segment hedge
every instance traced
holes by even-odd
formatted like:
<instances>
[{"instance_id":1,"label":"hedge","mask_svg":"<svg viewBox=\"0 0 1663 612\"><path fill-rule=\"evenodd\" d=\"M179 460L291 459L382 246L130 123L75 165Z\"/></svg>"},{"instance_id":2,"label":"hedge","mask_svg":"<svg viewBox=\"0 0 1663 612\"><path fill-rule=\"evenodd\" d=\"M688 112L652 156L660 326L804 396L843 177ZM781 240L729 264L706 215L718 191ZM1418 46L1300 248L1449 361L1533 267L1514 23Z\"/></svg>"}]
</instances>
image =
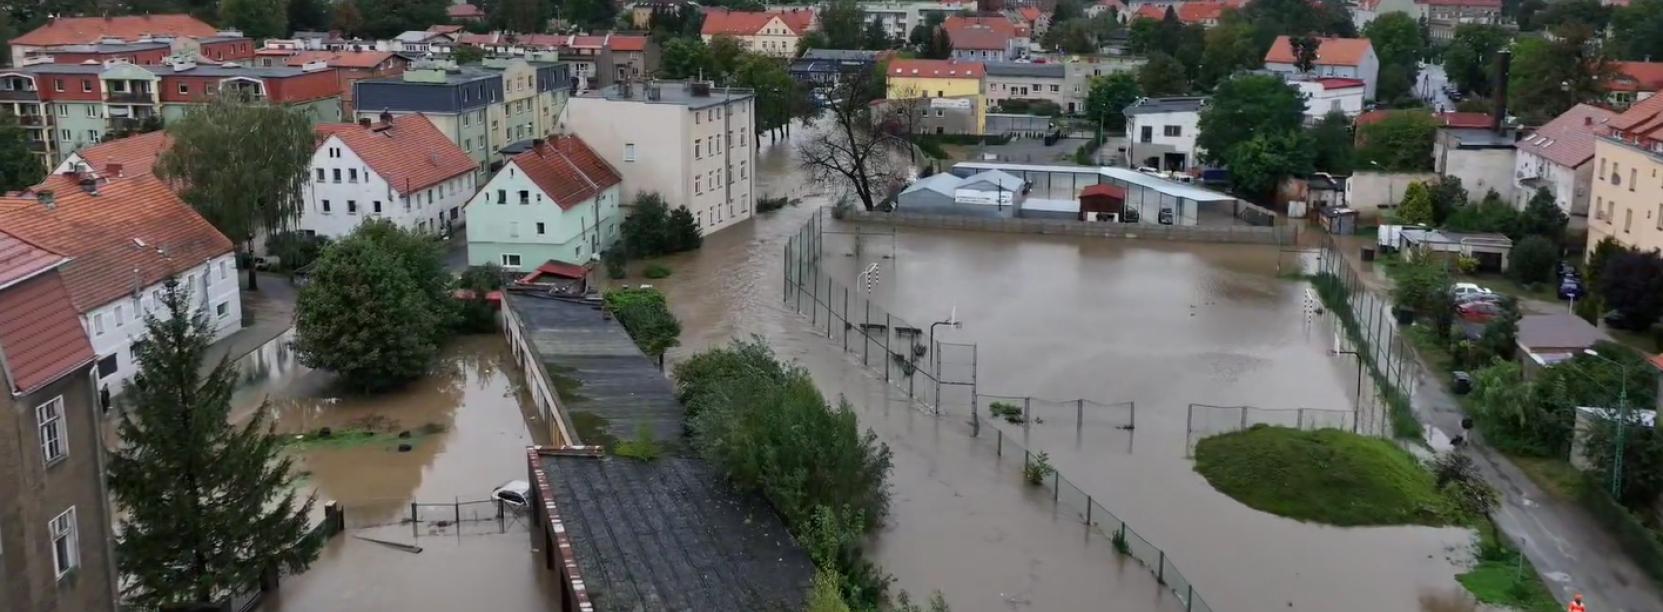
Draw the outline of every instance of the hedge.
<instances>
[{"instance_id":1,"label":"hedge","mask_svg":"<svg viewBox=\"0 0 1663 612\"><path fill-rule=\"evenodd\" d=\"M1589 473L1585 473L1579 497L1594 519L1606 527L1615 536L1622 548L1647 575L1658 585L1663 586L1663 543L1659 539L1659 534L1644 525L1636 515L1613 498L1608 491L1609 483Z\"/></svg>"}]
</instances>

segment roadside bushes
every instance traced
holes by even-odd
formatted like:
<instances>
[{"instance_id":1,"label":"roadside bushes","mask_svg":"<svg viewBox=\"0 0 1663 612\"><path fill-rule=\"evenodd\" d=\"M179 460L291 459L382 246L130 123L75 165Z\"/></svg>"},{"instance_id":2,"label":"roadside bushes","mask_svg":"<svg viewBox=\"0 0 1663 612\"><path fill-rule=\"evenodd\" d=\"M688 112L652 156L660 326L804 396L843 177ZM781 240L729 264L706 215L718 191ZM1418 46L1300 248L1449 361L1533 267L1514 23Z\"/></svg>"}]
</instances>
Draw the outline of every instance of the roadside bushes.
<instances>
[{"instance_id":1,"label":"roadside bushes","mask_svg":"<svg viewBox=\"0 0 1663 612\"><path fill-rule=\"evenodd\" d=\"M847 400L830 405L804 369L781 362L759 337L702 352L675 367L677 395L688 408L688 429L699 455L723 472L738 489L766 497L822 573L820 581L835 581L843 603L855 611L887 609L890 577L863 557L861 547L865 537L882 524L890 509L891 450L870 430L862 431Z\"/></svg>"},{"instance_id":2,"label":"roadside bushes","mask_svg":"<svg viewBox=\"0 0 1663 612\"><path fill-rule=\"evenodd\" d=\"M617 319L642 352L663 366L663 356L666 351L679 345L679 336L682 330L680 322L669 309L665 297L655 288L624 287L607 291L603 295L603 304Z\"/></svg>"}]
</instances>

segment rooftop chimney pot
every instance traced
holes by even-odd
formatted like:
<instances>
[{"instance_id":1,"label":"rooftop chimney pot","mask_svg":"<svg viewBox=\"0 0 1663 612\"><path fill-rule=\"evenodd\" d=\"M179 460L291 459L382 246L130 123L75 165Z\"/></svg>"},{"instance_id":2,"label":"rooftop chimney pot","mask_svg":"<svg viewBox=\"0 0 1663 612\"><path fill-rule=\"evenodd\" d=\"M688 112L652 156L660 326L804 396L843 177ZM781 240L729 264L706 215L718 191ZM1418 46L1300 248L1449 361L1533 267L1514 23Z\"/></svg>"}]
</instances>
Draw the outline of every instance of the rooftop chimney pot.
<instances>
[{"instance_id":1,"label":"rooftop chimney pot","mask_svg":"<svg viewBox=\"0 0 1663 612\"><path fill-rule=\"evenodd\" d=\"M358 122L361 127L368 128L372 126L372 121L369 117L359 118Z\"/></svg>"},{"instance_id":2,"label":"rooftop chimney pot","mask_svg":"<svg viewBox=\"0 0 1663 612\"><path fill-rule=\"evenodd\" d=\"M106 170L105 174L109 177L116 178L122 177L123 165L119 163L108 163L106 166Z\"/></svg>"}]
</instances>

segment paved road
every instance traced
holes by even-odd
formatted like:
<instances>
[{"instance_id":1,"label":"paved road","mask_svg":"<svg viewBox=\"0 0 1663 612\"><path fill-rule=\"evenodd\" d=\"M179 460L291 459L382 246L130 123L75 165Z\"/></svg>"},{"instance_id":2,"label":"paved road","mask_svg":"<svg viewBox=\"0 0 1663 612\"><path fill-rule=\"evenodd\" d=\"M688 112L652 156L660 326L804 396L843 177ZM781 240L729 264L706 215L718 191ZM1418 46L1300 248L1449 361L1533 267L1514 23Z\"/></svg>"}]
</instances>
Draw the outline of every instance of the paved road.
<instances>
[{"instance_id":1,"label":"paved road","mask_svg":"<svg viewBox=\"0 0 1663 612\"><path fill-rule=\"evenodd\" d=\"M1443 88L1449 82L1442 66L1435 64L1429 64L1421 68L1420 77L1421 81L1418 85L1416 91L1421 98L1425 99L1436 108L1441 107L1447 111L1454 111L1455 103L1449 99Z\"/></svg>"}]
</instances>

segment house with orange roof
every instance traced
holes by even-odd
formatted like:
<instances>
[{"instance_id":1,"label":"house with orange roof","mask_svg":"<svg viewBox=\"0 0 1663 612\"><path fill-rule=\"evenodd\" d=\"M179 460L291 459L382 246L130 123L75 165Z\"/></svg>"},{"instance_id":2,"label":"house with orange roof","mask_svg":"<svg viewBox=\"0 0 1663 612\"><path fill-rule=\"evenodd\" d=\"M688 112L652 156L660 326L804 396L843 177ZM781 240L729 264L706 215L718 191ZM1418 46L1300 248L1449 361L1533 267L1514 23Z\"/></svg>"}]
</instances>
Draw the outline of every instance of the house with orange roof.
<instances>
[{"instance_id":1,"label":"house with orange roof","mask_svg":"<svg viewBox=\"0 0 1663 612\"><path fill-rule=\"evenodd\" d=\"M295 228L305 233L336 238L352 233L365 219L382 218L409 229L447 234L462 222L462 208L475 191L476 162L426 117L420 113L395 116L386 112L376 121L364 117L355 123L334 123L315 126L319 142L313 157L311 180L302 188L304 210Z\"/></svg>"},{"instance_id":2,"label":"house with orange roof","mask_svg":"<svg viewBox=\"0 0 1663 612\"><path fill-rule=\"evenodd\" d=\"M0 230L0 365L0 380L5 392L0 394L0 466L0 496L8 505L7 521L22 528L22 538L8 532L5 551L8 567L7 587L0 590L0 609L70 612L117 609L117 582L110 557L111 524L103 477L101 424L103 403L91 381L97 360L71 300L62 270L70 258Z\"/></svg>"},{"instance_id":3,"label":"house with orange roof","mask_svg":"<svg viewBox=\"0 0 1663 612\"><path fill-rule=\"evenodd\" d=\"M397 76L410 66L411 61L407 56L385 51L333 50L295 50L290 54L263 53L255 60L262 66L303 67L321 62L333 71L341 89L341 117L352 117L355 110L352 94L354 83L364 79Z\"/></svg>"},{"instance_id":4,"label":"house with orange roof","mask_svg":"<svg viewBox=\"0 0 1663 612\"><path fill-rule=\"evenodd\" d=\"M499 171L466 203L468 258L471 265L497 264L511 270L528 270L550 262L584 265L619 239L622 217L623 175L579 136L562 135L547 140L537 139L518 148Z\"/></svg>"},{"instance_id":5,"label":"house with orange roof","mask_svg":"<svg viewBox=\"0 0 1663 612\"><path fill-rule=\"evenodd\" d=\"M1607 84L1609 102L1620 108L1625 108L1654 95L1663 87L1663 62L1614 62L1617 73Z\"/></svg>"},{"instance_id":6,"label":"house with orange roof","mask_svg":"<svg viewBox=\"0 0 1663 612\"><path fill-rule=\"evenodd\" d=\"M1609 237L1630 248L1648 250L1663 248L1663 215L1659 215L1659 204L1657 196L1658 176L1663 167L1663 122L1663 96L1654 96L1641 101L1609 120L1595 142L1589 224L1588 248L1592 249L1600 240Z\"/></svg>"},{"instance_id":7,"label":"house with orange roof","mask_svg":"<svg viewBox=\"0 0 1663 612\"><path fill-rule=\"evenodd\" d=\"M148 49L158 45L169 48L167 55L179 53L202 53L210 59L229 61L251 57L256 44L236 30L222 31L189 15L181 14L142 15L87 17L53 17L41 26L9 41L13 66L22 65L24 58L33 56L62 55L57 61L76 63L87 60L126 59L139 64L138 58L127 56L142 54Z\"/></svg>"},{"instance_id":8,"label":"house with orange roof","mask_svg":"<svg viewBox=\"0 0 1663 612\"><path fill-rule=\"evenodd\" d=\"M659 46L649 36L609 32L594 34L518 34L502 32L483 34L461 33L455 45L472 45L500 58L523 57L531 61L533 54L555 54L559 62L566 64L580 89L590 89L608 86L622 79L641 79L658 72ZM448 54L454 52L454 44L435 43L432 48L435 53Z\"/></svg>"},{"instance_id":9,"label":"house with orange roof","mask_svg":"<svg viewBox=\"0 0 1663 612\"><path fill-rule=\"evenodd\" d=\"M457 4L452 4L446 7L446 14L448 18L454 22L470 22L483 20L486 16L485 12L477 5L466 3L461 3Z\"/></svg>"},{"instance_id":10,"label":"house with orange roof","mask_svg":"<svg viewBox=\"0 0 1663 612\"><path fill-rule=\"evenodd\" d=\"M1050 13L1041 9L1041 7L1033 5L1025 5L1017 8L1008 15L1012 18L1024 24L1035 37L1042 37L1049 28L1051 17Z\"/></svg>"},{"instance_id":11,"label":"house with orange roof","mask_svg":"<svg viewBox=\"0 0 1663 612\"><path fill-rule=\"evenodd\" d=\"M1521 211L1537 189L1548 189L1562 210L1571 215L1584 216L1588 214L1593 175L1595 146L1601 135L1609 130L1607 124L1617 115L1613 111L1585 104L1579 104L1532 132L1517 143L1515 178L1517 185L1515 203Z\"/></svg>"},{"instance_id":12,"label":"house with orange roof","mask_svg":"<svg viewBox=\"0 0 1663 612\"><path fill-rule=\"evenodd\" d=\"M707 43L716 36L729 36L738 40L747 49L758 53L779 57L794 57L801 37L817 25L816 12L810 7L797 7L757 12L736 11L717 7L702 8L705 17L701 29L701 36Z\"/></svg>"},{"instance_id":13,"label":"house with orange roof","mask_svg":"<svg viewBox=\"0 0 1663 612\"><path fill-rule=\"evenodd\" d=\"M117 180L134 176L151 175L155 165L171 143L171 139L165 131L155 131L112 140L88 147L72 153L53 170L54 174L70 173L78 169L98 172L104 179Z\"/></svg>"},{"instance_id":14,"label":"house with orange roof","mask_svg":"<svg viewBox=\"0 0 1663 612\"><path fill-rule=\"evenodd\" d=\"M986 124L986 102L984 82L986 77L986 67L984 63L955 60L905 59L893 59L886 66L886 98L887 102L912 101L937 116L945 115L948 110L967 111L973 119L972 124L976 134L982 133Z\"/></svg>"},{"instance_id":15,"label":"house with orange roof","mask_svg":"<svg viewBox=\"0 0 1663 612\"><path fill-rule=\"evenodd\" d=\"M1326 38L1317 38L1319 45L1310 71L1302 71L1289 36L1278 36L1264 58L1264 66L1266 70L1296 77L1337 77L1363 80L1364 84L1364 94L1367 99L1374 100L1379 70L1379 59L1368 39Z\"/></svg>"},{"instance_id":16,"label":"house with orange roof","mask_svg":"<svg viewBox=\"0 0 1663 612\"><path fill-rule=\"evenodd\" d=\"M54 174L19 196L0 198L0 225L7 233L69 259L58 269L67 289L69 304L89 339L97 367L93 378L104 396L116 397L137 369L136 351L141 351L145 336L144 317L159 311L166 281L176 278L207 321L217 341L243 327L234 245L161 181L147 173L114 180L97 170Z\"/></svg>"}]
</instances>

